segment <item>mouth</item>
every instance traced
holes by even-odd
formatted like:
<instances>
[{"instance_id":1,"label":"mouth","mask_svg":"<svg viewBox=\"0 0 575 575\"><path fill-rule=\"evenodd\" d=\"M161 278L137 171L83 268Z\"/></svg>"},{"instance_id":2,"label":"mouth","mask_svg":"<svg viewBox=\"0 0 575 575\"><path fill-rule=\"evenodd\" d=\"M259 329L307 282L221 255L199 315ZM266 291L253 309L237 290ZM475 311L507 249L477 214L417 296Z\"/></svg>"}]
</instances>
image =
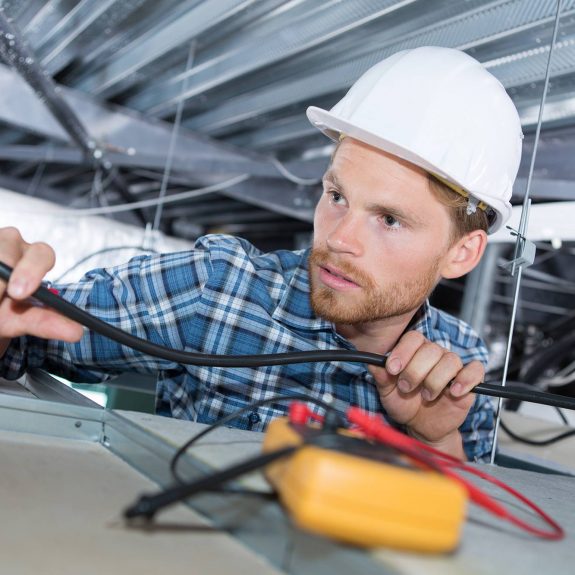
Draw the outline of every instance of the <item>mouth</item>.
<instances>
[{"instance_id":1,"label":"mouth","mask_svg":"<svg viewBox=\"0 0 575 575\"><path fill-rule=\"evenodd\" d=\"M320 264L319 269L320 280L326 285L335 289L348 289L361 287L348 276L335 267L329 266L321 266Z\"/></svg>"}]
</instances>

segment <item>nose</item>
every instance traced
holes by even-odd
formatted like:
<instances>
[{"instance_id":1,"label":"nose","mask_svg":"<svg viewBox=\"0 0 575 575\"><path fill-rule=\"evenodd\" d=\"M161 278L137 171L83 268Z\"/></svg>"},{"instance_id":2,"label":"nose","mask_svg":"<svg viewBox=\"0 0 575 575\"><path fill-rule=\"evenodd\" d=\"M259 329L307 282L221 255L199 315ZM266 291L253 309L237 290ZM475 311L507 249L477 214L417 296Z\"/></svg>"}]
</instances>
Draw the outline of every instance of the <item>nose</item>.
<instances>
[{"instance_id":1,"label":"nose","mask_svg":"<svg viewBox=\"0 0 575 575\"><path fill-rule=\"evenodd\" d=\"M346 215L335 222L333 227L327 237L327 246L332 252L345 253L356 256L361 255L363 249L362 236L362 225L358 218L351 213L349 211Z\"/></svg>"}]
</instances>

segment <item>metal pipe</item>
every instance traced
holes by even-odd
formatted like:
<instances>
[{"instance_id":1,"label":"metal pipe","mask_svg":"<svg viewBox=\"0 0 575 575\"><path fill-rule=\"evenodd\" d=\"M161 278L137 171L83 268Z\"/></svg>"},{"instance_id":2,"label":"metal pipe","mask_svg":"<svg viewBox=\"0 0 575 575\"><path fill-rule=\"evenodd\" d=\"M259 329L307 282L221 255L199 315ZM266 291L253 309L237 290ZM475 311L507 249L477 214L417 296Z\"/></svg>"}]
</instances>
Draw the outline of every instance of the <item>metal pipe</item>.
<instances>
[{"instance_id":1,"label":"metal pipe","mask_svg":"<svg viewBox=\"0 0 575 575\"><path fill-rule=\"evenodd\" d=\"M0 54L7 64L19 73L34 90L38 96L42 100L70 137L82 150L88 157L96 159L94 155L97 149L96 143L90 136L75 113L65 100L58 92L58 88L51 78L40 66L35 55L22 38L21 33L5 15L4 10L0 8Z\"/></svg>"}]
</instances>

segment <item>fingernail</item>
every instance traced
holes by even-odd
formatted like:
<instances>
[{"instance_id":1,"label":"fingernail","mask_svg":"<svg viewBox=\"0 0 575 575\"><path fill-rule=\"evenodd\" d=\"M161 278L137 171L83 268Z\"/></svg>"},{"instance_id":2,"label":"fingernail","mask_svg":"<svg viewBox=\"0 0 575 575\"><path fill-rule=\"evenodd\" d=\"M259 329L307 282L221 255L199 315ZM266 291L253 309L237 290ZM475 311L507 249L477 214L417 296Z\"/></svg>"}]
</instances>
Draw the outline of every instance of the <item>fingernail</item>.
<instances>
[{"instance_id":1,"label":"fingernail","mask_svg":"<svg viewBox=\"0 0 575 575\"><path fill-rule=\"evenodd\" d=\"M425 388L421 391L421 395L424 401L430 401L432 400L432 396L431 391Z\"/></svg>"},{"instance_id":2,"label":"fingernail","mask_svg":"<svg viewBox=\"0 0 575 575\"><path fill-rule=\"evenodd\" d=\"M459 383L452 383L450 387L450 393L454 396L459 396L462 394L463 388L461 384Z\"/></svg>"},{"instance_id":3,"label":"fingernail","mask_svg":"<svg viewBox=\"0 0 575 575\"><path fill-rule=\"evenodd\" d=\"M395 357L388 361L387 360L386 367L387 371L391 374L394 375L398 374L401 370L401 368L402 368L400 359L396 357Z\"/></svg>"},{"instance_id":4,"label":"fingernail","mask_svg":"<svg viewBox=\"0 0 575 575\"><path fill-rule=\"evenodd\" d=\"M10 296L17 298L23 297L26 292L27 287L27 283L23 280L19 279L15 279L10 282L8 288L8 292Z\"/></svg>"},{"instance_id":5,"label":"fingernail","mask_svg":"<svg viewBox=\"0 0 575 575\"><path fill-rule=\"evenodd\" d=\"M406 380L400 379L397 384L399 389L402 393L408 393L411 391L411 387L408 381Z\"/></svg>"}]
</instances>

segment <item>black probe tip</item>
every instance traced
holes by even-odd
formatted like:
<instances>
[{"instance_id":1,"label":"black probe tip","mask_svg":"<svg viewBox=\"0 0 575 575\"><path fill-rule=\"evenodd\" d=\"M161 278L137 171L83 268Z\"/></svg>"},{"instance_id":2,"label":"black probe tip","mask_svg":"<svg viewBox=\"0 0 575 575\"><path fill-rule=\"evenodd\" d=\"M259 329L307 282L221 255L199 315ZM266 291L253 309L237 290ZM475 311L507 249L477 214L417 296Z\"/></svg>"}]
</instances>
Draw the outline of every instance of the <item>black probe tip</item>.
<instances>
[{"instance_id":1,"label":"black probe tip","mask_svg":"<svg viewBox=\"0 0 575 575\"><path fill-rule=\"evenodd\" d=\"M153 519L157 510L157 506L152 504L153 497L145 495L142 495L136 503L129 507L124 511L123 515L126 520L132 520L138 518L142 518L148 521L154 520Z\"/></svg>"}]
</instances>

